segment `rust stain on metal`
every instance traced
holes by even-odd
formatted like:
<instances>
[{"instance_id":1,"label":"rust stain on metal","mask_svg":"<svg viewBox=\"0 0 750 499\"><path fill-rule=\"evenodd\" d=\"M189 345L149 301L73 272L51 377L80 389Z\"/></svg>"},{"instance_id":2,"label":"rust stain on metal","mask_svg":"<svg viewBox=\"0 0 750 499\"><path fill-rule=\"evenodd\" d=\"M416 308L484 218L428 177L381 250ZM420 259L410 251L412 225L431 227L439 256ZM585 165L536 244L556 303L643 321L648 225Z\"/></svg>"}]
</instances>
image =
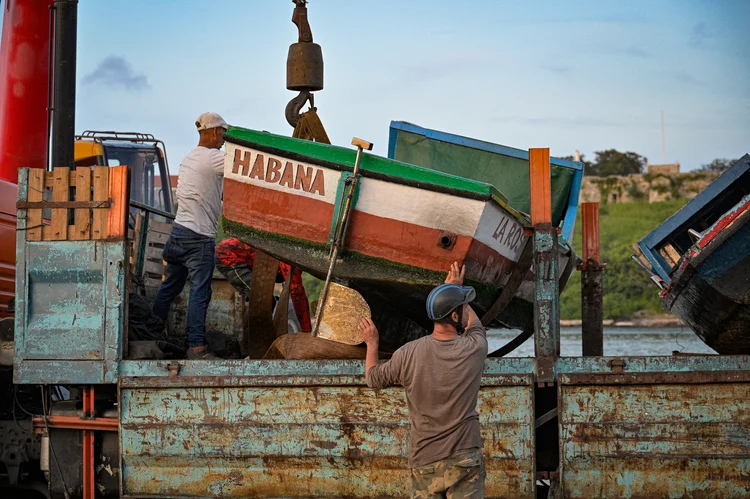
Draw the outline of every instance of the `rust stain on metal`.
<instances>
[{"instance_id":1,"label":"rust stain on metal","mask_svg":"<svg viewBox=\"0 0 750 499\"><path fill-rule=\"evenodd\" d=\"M127 496L242 497L409 497L409 478L406 457L408 434L408 420L402 389L372 390L358 384L331 386L278 385L271 389L266 386L257 386L242 377L240 385L229 385L228 378L217 380L220 386L176 386L177 376L166 386L121 388L121 431L123 455L123 491ZM485 497L534 497L534 468L533 391L530 383L482 387L478 401L488 477Z\"/></svg>"},{"instance_id":2,"label":"rust stain on metal","mask_svg":"<svg viewBox=\"0 0 750 499\"><path fill-rule=\"evenodd\" d=\"M560 375L560 456L564 497L573 498L633 497L709 497L716 498L747 497L750 491L750 379L747 372L730 372L583 374Z\"/></svg>"}]
</instances>

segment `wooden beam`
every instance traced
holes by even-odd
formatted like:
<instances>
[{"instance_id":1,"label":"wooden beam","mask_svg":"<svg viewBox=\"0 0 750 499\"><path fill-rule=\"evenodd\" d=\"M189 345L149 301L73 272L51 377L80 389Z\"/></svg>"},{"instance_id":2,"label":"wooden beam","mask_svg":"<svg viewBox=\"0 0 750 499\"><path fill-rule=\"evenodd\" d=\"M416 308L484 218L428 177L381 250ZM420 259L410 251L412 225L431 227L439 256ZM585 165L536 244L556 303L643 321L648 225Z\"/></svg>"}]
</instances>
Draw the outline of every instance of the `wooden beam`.
<instances>
[{"instance_id":1,"label":"wooden beam","mask_svg":"<svg viewBox=\"0 0 750 499\"><path fill-rule=\"evenodd\" d=\"M77 167L75 171L75 183L76 194L75 199L79 202L86 202L91 201L91 178L92 172L90 167ZM91 219L92 213L90 208L76 208L74 212L75 224L72 240L88 240L91 236Z\"/></svg>"},{"instance_id":2,"label":"wooden beam","mask_svg":"<svg viewBox=\"0 0 750 499\"><path fill-rule=\"evenodd\" d=\"M52 194L52 201L69 201L70 168L66 167L56 167L53 172L54 176ZM68 216L68 210L64 208L56 208L52 209L51 220L51 229L48 235L51 240L67 240Z\"/></svg>"},{"instance_id":3,"label":"wooden beam","mask_svg":"<svg viewBox=\"0 0 750 499\"><path fill-rule=\"evenodd\" d=\"M531 221L532 225L545 224L552 224L551 195L550 158L549 148L533 148L529 150L530 172L530 185Z\"/></svg>"},{"instance_id":4,"label":"wooden beam","mask_svg":"<svg viewBox=\"0 0 750 499\"><path fill-rule=\"evenodd\" d=\"M103 166L97 166L93 168L93 201L105 201L109 199L109 167ZM106 239L107 235L108 211L107 207L106 208L93 209L92 228L91 238L97 240Z\"/></svg>"},{"instance_id":5,"label":"wooden beam","mask_svg":"<svg viewBox=\"0 0 750 499\"><path fill-rule=\"evenodd\" d=\"M36 168L29 168L28 192L27 196L28 202L39 202L43 201L44 182L45 173L42 169ZM42 227L42 209L38 208L28 209L27 222L27 241L41 241L43 232Z\"/></svg>"},{"instance_id":6,"label":"wooden beam","mask_svg":"<svg viewBox=\"0 0 750 499\"><path fill-rule=\"evenodd\" d=\"M127 166L122 165L110 168L108 187L109 195L112 204L108 212L107 231L107 238L125 238L126 236L128 211L129 171Z\"/></svg>"}]
</instances>

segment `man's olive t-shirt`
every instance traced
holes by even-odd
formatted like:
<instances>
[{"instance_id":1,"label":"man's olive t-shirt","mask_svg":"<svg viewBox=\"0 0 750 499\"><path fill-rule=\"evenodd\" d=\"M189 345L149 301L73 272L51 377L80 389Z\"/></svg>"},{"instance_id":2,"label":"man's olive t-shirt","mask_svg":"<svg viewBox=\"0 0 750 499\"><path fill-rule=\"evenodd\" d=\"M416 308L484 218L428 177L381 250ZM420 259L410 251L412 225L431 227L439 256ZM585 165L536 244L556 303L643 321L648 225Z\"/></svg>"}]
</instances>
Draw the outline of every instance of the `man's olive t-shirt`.
<instances>
[{"instance_id":1,"label":"man's olive t-shirt","mask_svg":"<svg viewBox=\"0 0 750 499\"><path fill-rule=\"evenodd\" d=\"M405 388L410 421L409 466L414 469L448 457L459 450L482 446L476 405L481 376L488 349L485 328L477 321L470 325L464 334L450 340L443 341L427 336L408 343L397 350L389 361L372 368L366 374L367 385L376 389L398 384Z\"/></svg>"}]
</instances>

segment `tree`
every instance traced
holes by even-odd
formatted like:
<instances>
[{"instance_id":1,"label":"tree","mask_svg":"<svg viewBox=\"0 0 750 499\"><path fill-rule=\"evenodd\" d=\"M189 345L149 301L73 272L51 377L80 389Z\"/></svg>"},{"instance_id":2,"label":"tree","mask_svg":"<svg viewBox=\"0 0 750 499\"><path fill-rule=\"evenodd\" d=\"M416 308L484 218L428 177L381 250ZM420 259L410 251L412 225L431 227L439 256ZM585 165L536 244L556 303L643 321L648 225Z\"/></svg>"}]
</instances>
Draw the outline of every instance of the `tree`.
<instances>
[{"instance_id":1,"label":"tree","mask_svg":"<svg viewBox=\"0 0 750 499\"><path fill-rule=\"evenodd\" d=\"M586 160L585 156L582 152L580 155L580 159L578 161L582 162L584 165L584 172L588 171L588 170L591 166L591 162ZM563 156L559 159L562 159L572 161L576 161L574 156L573 155L569 155L567 156Z\"/></svg>"},{"instance_id":2,"label":"tree","mask_svg":"<svg viewBox=\"0 0 750 499\"><path fill-rule=\"evenodd\" d=\"M728 169L735 164L739 160L735 159L732 160L724 158L722 159L718 158L707 164L702 165L699 170L700 171L704 172L721 173Z\"/></svg>"},{"instance_id":3,"label":"tree","mask_svg":"<svg viewBox=\"0 0 750 499\"><path fill-rule=\"evenodd\" d=\"M595 152L595 161L585 171L586 175L598 176L627 175L641 173L648 162L645 157L633 152L628 152L622 153L612 148L607 150Z\"/></svg>"}]
</instances>

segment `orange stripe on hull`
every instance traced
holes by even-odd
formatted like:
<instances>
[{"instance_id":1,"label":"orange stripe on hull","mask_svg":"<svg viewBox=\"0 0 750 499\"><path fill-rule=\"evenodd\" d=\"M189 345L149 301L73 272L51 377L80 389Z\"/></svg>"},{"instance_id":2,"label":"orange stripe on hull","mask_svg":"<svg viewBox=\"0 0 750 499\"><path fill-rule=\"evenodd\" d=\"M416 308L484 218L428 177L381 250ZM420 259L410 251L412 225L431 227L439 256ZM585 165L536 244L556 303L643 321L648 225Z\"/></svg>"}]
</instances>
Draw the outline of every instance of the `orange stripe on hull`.
<instances>
[{"instance_id":1,"label":"orange stripe on hull","mask_svg":"<svg viewBox=\"0 0 750 499\"><path fill-rule=\"evenodd\" d=\"M354 210L351 216L345 247L354 252L421 268L445 272L453 261L463 262L468 256L473 260L480 256L481 264L473 266L484 282L492 282L503 278L503 273L514 264L495 251L469 236L455 236L455 241L450 249L443 248L438 244L443 234L440 230L393 219L385 218ZM326 243L333 215L333 205L314 199L263 188L225 178L224 187L224 215L227 219L253 228L319 243ZM475 272L467 272L469 278Z\"/></svg>"}]
</instances>

